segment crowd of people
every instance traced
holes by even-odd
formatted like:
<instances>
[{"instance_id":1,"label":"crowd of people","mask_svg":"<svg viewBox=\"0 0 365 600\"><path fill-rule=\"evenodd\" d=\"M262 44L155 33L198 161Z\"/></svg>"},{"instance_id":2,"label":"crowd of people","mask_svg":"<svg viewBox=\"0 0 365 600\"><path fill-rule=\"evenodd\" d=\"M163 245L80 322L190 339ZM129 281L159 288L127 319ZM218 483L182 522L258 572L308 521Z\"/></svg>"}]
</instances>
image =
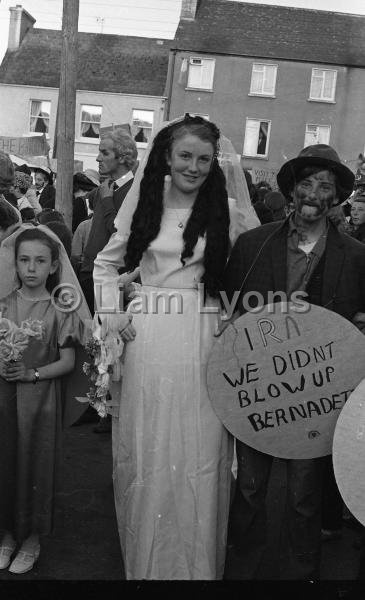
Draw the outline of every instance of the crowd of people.
<instances>
[{"instance_id":1,"label":"crowd of people","mask_svg":"<svg viewBox=\"0 0 365 600\"><path fill-rule=\"evenodd\" d=\"M332 147L321 144L309 146L281 167L274 190L266 181L253 183L250 173L241 167L234 149L215 124L197 116L186 115L162 126L154 135L138 165L136 142L121 128L105 134L99 142L98 172L90 169L73 175L73 223L69 228L55 205L55 191L49 171L13 165L8 155L0 152L0 318L9 319L28 331L33 322L46 329L43 339L34 334L22 357L10 362L0 358L0 530L0 568L19 574L31 570L39 556L41 536L51 533L62 423L81 423L85 417L75 407L65 385L73 377L78 377L77 355L86 339L86 324L95 312L106 331L120 335L124 343L122 381L112 400L118 411L99 423L96 431L107 432L112 428L114 497L126 579L188 580L257 579L266 545L266 497L273 458L236 439L237 476L232 487L233 439L213 410L207 388L207 363L214 340L244 312L240 297L258 290L266 300L270 292L307 292L310 302L327 308L365 329L365 191ZM331 457L286 460L287 490L280 579L319 580L321 542L338 537L344 509L334 478ZM69 313L60 311L51 291L64 282L76 286L82 299L81 306ZM171 303L168 311L156 311L152 296L159 291L181 295L183 310ZM231 301L239 291L233 316L225 319L219 299L223 290ZM199 310L198 286L203 285L205 311ZM147 301L145 311L134 310L142 295Z\"/></svg>"}]
</instances>

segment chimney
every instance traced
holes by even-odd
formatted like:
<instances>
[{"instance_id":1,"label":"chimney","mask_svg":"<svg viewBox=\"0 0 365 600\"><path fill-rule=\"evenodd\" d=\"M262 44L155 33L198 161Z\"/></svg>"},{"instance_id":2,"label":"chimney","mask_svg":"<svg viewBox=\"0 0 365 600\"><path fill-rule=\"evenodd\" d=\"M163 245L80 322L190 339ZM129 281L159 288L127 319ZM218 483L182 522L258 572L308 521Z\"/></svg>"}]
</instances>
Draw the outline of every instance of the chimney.
<instances>
[{"instance_id":1,"label":"chimney","mask_svg":"<svg viewBox=\"0 0 365 600\"><path fill-rule=\"evenodd\" d=\"M9 36L8 39L8 50L13 51L17 50L26 34L33 26L36 21L21 5L17 5L14 7L9 7L10 15Z\"/></svg>"},{"instance_id":2,"label":"chimney","mask_svg":"<svg viewBox=\"0 0 365 600\"><path fill-rule=\"evenodd\" d=\"M181 10L181 14L180 16L182 20L194 20L196 16L197 8L198 8L199 0L182 0Z\"/></svg>"}]
</instances>

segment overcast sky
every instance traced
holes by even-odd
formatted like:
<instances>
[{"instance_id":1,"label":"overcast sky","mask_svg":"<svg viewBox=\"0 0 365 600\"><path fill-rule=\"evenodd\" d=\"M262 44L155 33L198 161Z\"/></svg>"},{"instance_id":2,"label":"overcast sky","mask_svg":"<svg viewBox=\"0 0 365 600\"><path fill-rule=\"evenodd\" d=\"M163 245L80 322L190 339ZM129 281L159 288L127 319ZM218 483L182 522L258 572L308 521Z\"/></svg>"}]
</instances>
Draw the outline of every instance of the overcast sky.
<instances>
[{"instance_id":1,"label":"overcast sky","mask_svg":"<svg viewBox=\"0 0 365 600\"><path fill-rule=\"evenodd\" d=\"M137 35L149 37L161 37L169 39L173 39L178 22L181 6L181 0L80 0L80 9L79 30L97 32L126 35ZM9 19L9 7L20 3L36 20L35 27L55 29L61 29L62 15L62 0L0 0L0 61L6 51L8 35ZM290 6L351 13L365 15L365 0L234 0L263 4Z\"/></svg>"}]
</instances>

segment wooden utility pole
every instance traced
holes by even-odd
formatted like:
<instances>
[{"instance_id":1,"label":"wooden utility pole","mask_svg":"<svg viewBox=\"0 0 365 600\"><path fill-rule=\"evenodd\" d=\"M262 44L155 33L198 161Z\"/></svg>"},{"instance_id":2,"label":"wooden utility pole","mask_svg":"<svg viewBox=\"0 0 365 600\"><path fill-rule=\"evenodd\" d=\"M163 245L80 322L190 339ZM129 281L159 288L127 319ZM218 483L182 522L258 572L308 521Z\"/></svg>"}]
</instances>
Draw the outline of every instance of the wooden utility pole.
<instances>
[{"instance_id":1,"label":"wooden utility pole","mask_svg":"<svg viewBox=\"0 0 365 600\"><path fill-rule=\"evenodd\" d=\"M62 45L60 79L57 119L57 170L56 193L56 207L64 216L66 224L71 228L72 224L73 186L74 156L75 124L76 90L77 40L79 9L79 0L63 0Z\"/></svg>"}]
</instances>

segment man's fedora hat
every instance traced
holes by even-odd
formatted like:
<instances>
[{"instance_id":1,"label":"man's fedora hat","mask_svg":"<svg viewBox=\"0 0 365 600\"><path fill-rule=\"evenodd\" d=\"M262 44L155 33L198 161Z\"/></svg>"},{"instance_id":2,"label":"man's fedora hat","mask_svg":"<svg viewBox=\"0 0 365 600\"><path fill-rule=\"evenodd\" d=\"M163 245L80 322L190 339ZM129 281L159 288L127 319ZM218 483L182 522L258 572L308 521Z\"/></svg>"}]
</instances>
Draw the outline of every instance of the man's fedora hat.
<instances>
[{"instance_id":1,"label":"man's fedora hat","mask_svg":"<svg viewBox=\"0 0 365 600\"><path fill-rule=\"evenodd\" d=\"M353 172L341 162L337 152L330 146L323 144L315 144L305 148L299 153L298 157L290 160L283 165L277 175L277 182L280 189L285 196L289 196L293 190L297 182L297 175L306 167L312 165L322 167L326 170L330 170L336 174L340 188L339 193L339 201L344 201L353 191L355 176Z\"/></svg>"}]
</instances>

